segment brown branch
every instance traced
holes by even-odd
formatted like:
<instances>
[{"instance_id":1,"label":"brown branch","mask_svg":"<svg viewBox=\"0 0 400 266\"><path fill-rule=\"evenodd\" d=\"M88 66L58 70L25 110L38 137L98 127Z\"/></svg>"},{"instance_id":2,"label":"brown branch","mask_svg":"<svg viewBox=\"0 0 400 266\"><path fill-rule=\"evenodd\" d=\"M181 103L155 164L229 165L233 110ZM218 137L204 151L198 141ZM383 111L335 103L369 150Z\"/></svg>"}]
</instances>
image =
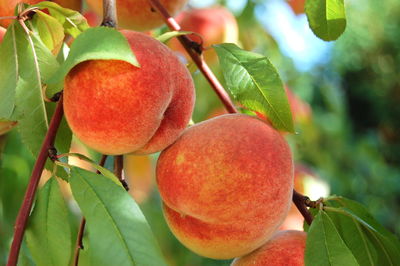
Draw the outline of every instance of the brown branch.
<instances>
[{"instance_id":1,"label":"brown branch","mask_svg":"<svg viewBox=\"0 0 400 266\"><path fill-rule=\"evenodd\" d=\"M86 224L86 221L84 217L82 217L78 233L75 247L74 256L74 261L73 265L76 266L78 266L79 260L80 250L84 248L83 244L83 240L84 232ZM107 155L102 155L99 165L103 167L105 164L107 157ZM96 171L97 174L101 174L99 170Z\"/></svg>"},{"instance_id":2,"label":"brown branch","mask_svg":"<svg viewBox=\"0 0 400 266\"><path fill-rule=\"evenodd\" d=\"M116 0L103 0L103 20L101 24L101 26L104 26L108 27L117 28L117 19L116 4Z\"/></svg>"},{"instance_id":3,"label":"brown branch","mask_svg":"<svg viewBox=\"0 0 400 266\"><path fill-rule=\"evenodd\" d=\"M308 197L303 195L299 193L295 190L293 190L293 201L297 208L304 218L308 225L311 225L313 218L312 214L311 214L307 208L307 206L306 202L310 200Z\"/></svg>"},{"instance_id":4,"label":"brown branch","mask_svg":"<svg viewBox=\"0 0 400 266\"><path fill-rule=\"evenodd\" d=\"M204 60L201 55L202 50L201 45L193 41L187 36L183 35L177 37L185 49L199 69L203 74L209 83L224 105L226 109L229 113L236 113L238 112L236 108L230 98L228 94L223 87L211 70ZM165 22L170 29L174 31L179 31L182 29L179 25L163 6L159 0L149 0L152 7L160 13L163 17Z\"/></svg>"},{"instance_id":5,"label":"brown branch","mask_svg":"<svg viewBox=\"0 0 400 266\"><path fill-rule=\"evenodd\" d=\"M42 144L41 149L38 156L34 166L26 192L24 198L23 202L18 214L16 221L13 241L10 250L7 266L14 266L17 264L19 253L27 222L32 206L35 196L39 181L47 159L49 154L49 150L53 147L55 139L61 120L63 116L63 100L61 95L57 104L57 106L50 123L48 131Z\"/></svg>"},{"instance_id":6,"label":"brown branch","mask_svg":"<svg viewBox=\"0 0 400 266\"><path fill-rule=\"evenodd\" d=\"M117 155L119 156L114 156L114 173L115 175L119 180L127 192L128 190L129 192L129 187L122 173L123 169L123 156L121 155Z\"/></svg>"}]
</instances>

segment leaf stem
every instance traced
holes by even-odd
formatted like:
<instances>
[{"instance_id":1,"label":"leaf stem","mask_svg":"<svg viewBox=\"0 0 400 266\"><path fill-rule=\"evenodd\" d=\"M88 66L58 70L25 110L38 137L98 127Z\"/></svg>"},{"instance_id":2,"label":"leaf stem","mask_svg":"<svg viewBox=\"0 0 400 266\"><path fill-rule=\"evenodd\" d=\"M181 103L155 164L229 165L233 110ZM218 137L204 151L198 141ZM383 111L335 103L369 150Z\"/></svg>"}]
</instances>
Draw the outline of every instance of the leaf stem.
<instances>
[{"instance_id":1,"label":"leaf stem","mask_svg":"<svg viewBox=\"0 0 400 266\"><path fill-rule=\"evenodd\" d=\"M293 195L292 199L297 208L304 218L308 225L311 225L313 219L312 215L307 208L306 203L306 201L309 201L309 198L299 193L295 190L293 190Z\"/></svg>"},{"instance_id":2,"label":"leaf stem","mask_svg":"<svg viewBox=\"0 0 400 266\"><path fill-rule=\"evenodd\" d=\"M61 120L63 116L63 99L61 95L50 123L47 133L43 142L38 156L34 166L26 192L24 198L23 202L18 214L16 221L13 241L10 250L7 266L14 266L17 264L19 253L27 222L33 203L40 178L49 154L49 150L53 147L55 139Z\"/></svg>"},{"instance_id":3,"label":"leaf stem","mask_svg":"<svg viewBox=\"0 0 400 266\"><path fill-rule=\"evenodd\" d=\"M83 217L82 217L78 233L75 248L74 257L74 261L73 265L76 266L78 266L79 260L80 250L84 248L83 243L83 239L86 222L85 218ZM102 157L99 163L100 167L104 167L107 157L107 155L102 155ZM100 174L100 172L98 169L95 173Z\"/></svg>"},{"instance_id":4,"label":"leaf stem","mask_svg":"<svg viewBox=\"0 0 400 266\"><path fill-rule=\"evenodd\" d=\"M202 45L192 41L188 36L184 35L177 37L185 49L199 69L203 74L229 113L237 113L237 110L226 91L206 63L201 55L202 49L203 51ZM180 31L181 27L168 12L159 0L149 0L151 6L161 14L165 22L170 29L174 31Z\"/></svg>"},{"instance_id":5,"label":"leaf stem","mask_svg":"<svg viewBox=\"0 0 400 266\"><path fill-rule=\"evenodd\" d=\"M117 28L117 19L116 4L116 0L103 0L103 20L101 24L101 26L104 26L108 27Z\"/></svg>"}]
</instances>

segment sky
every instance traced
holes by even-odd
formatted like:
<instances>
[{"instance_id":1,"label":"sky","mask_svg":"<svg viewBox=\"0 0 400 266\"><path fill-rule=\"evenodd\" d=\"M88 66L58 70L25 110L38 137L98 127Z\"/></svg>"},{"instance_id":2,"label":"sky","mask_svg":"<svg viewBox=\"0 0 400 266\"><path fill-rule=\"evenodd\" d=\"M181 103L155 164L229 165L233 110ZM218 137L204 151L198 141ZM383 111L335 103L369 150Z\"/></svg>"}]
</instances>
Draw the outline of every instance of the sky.
<instances>
[{"instance_id":1,"label":"sky","mask_svg":"<svg viewBox=\"0 0 400 266\"><path fill-rule=\"evenodd\" d=\"M265 4L261 5L257 10L256 15L260 22L277 41L281 49L282 53L292 59L296 67L300 71L308 71L315 66L325 63L329 60L329 52L333 44L321 40L316 37L309 28L306 16L304 14L296 16L285 1L281 0L265 0ZM240 12L243 7L246 3L246 0L229 0L228 7L235 12ZM191 0L190 5L197 7L205 7L213 4L215 0Z\"/></svg>"}]
</instances>

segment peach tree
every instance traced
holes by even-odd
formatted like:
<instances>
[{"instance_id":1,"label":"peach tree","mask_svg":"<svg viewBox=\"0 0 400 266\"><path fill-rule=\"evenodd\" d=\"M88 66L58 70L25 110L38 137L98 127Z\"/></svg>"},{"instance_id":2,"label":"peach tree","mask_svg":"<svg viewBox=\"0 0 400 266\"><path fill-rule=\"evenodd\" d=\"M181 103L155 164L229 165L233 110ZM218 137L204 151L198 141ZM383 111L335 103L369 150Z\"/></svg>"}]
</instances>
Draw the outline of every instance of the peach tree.
<instances>
[{"instance_id":1,"label":"peach tree","mask_svg":"<svg viewBox=\"0 0 400 266\"><path fill-rule=\"evenodd\" d=\"M286 90L278 72L267 56L240 48L247 45L225 38L210 48L199 24L206 15L182 28L172 16L183 8L187 1L132 0L119 2L104 0L102 25L92 28L76 6L69 6L61 1L20 3L0 0L0 12L4 6L13 6L15 13L0 13L7 26L0 48L0 132L7 135L1 135L4 152L1 164L1 215L15 223L12 239L1 238L9 266L28 263L42 265L168 265L167 261L141 208L128 191L138 189L125 180L123 155L160 153L157 165L157 182L165 218L175 237L193 252L214 259L234 260L231 265L347 265L397 265L400 261L400 243L396 236L377 222L363 205L346 198L334 195L313 200L296 189L294 182L294 165L290 148L284 137L296 131L293 121L307 113L307 108L294 108L293 95ZM305 9L310 27L317 37L326 41L336 40L346 29L344 0L306 0ZM201 72L227 113L205 121L190 121L195 103L195 86L191 74ZM292 201L304 219L304 231L277 231L288 213ZM31 173L19 210L13 210L6 204L21 196L12 193L21 180L12 180L13 176L19 176ZM217 55L220 82L202 55L211 49ZM72 151L70 142L77 137L89 151L88 155ZM186 53L180 58L165 45L177 46L178 40ZM102 10L100 1L87 2L100 15ZM154 29L164 23L168 26L149 34L134 32ZM65 200L65 187L71 190L73 199ZM89 168L73 164L73 160L87 163ZM117 30L117 14L124 30ZM13 163L26 166L16 170ZM219 16L216 10L212 18Z\"/></svg>"}]
</instances>

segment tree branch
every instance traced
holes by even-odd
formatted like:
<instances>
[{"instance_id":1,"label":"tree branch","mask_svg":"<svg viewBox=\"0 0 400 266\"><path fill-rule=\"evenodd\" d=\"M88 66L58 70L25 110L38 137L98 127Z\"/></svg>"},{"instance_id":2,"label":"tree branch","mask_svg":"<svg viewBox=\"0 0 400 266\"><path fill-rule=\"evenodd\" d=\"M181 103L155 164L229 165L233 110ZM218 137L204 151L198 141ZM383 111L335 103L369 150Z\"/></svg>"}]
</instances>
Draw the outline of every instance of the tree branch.
<instances>
[{"instance_id":1,"label":"tree branch","mask_svg":"<svg viewBox=\"0 0 400 266\"><path fill-rule=\"evenodd\" d=\"M312 214L311 214L307 208L306 202L310 200L308 197L303 195L299 193L295 190L293 190L293 201L297 208L304 218L308 225L311 225L313 218Z\"/></svg>"},{"instance_id":2,"label":"tree branch","mask_svg":"<svg viewBox=\"0 0 400 266\"><path fill-rule=\"evenodd\" d=\"M117 28L118 23L117 22L116 1L116 0L103 0L103 20L101 24L101 26L111 27L113 28Z\"/></svg>"},{"instance_id":3,"label":"tree branch","mask_svg":"<svg viewBox=\"0 0 400 266\"><path fill-rule=\"evenodd\" d=\"M203 48L198 49L200 45L193 41L187 36L183 35L177 37L194 62L210 84L213 89L220 99L229 113L236 113L238 112L236 108L230 98L228 94L223 87L211 70L204 60L200 54ZM158 0L149 0L151 6L161 14L165 22L170 29L174 31L179 31L182 29L179 25Z\"/></svg>"},{"instance_id":4,"label":"tree branch","mask_svg":"<svg viewBox=\"0 0 400 266\"><path fill-rule=\"evenodd\" d=\"M49 150L53 147L55 139L61 120L63 116L63 100L61 94L58 102L57 106L50 123L49 128L46 135L41 147L40 151L33 169L27 189L24 198L23 202L18 214L15 227L14 236L10 250L7 266L14 266L17 264L19 253L27 222L33 203L40 178L49 154Z\"/></svg>"},{"instance_id":5,"label":"tree branch","mask_svg":"<svg viewBox=\"0 0 400 266\"><path fill-rule=\"evenodd\" d=\"M83 239L86 222L85 218L83 216L82 218L79 229L76 242L74 256L74 266L78 266L79 261L80 249L82 249L84 248L83 243ZM99 163L99 165L103 167L105 164L107 157L107 155L102 155L102 157ZM99 170L96 171L97 174L101 174Z\"/></svg>"},{"instance_id":6,"label":"tree branch","mask_svg":"<svg viewBox=\"0 0 400 266\"><path fill-rule=\"evenodd\" d=\"M129 187L122 173L123 169L123 156L121 155L117 155L119 156L114 156L114 173L115 175L119 180L127 192L128 190L129 192Z\"/></svg>"}]
</instances>

